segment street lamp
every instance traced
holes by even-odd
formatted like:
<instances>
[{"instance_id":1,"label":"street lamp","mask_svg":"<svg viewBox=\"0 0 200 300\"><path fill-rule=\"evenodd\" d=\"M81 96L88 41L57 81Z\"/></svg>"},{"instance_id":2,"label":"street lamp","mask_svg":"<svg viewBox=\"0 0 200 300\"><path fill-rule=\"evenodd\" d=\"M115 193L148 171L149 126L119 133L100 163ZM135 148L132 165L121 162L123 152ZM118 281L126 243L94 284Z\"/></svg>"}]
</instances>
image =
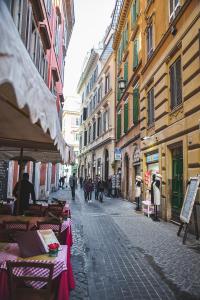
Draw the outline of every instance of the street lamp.
<instances>
[{"instance_id":1,"label":"street lamp","mask_svg":"<svg viewBox=\"0 0 200 300\"><path fill-rule=\"evenodd\" d=\"M118 80L118 86L121 92L123 92L125 90L126 86L126 80L124 80L121 76Z\"/></svg>"}]
</instances>

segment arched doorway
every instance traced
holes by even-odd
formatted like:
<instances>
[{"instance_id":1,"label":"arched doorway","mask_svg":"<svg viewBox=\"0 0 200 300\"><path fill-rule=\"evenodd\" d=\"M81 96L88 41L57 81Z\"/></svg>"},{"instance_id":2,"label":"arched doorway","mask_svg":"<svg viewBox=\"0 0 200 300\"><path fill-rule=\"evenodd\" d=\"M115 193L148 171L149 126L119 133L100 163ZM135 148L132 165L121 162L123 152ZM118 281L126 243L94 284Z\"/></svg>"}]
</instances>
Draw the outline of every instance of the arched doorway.
<instances>
[{"instance_id":1,"label":"arched doorway","mask_svg":"<svg viewBox=\"0 0 200 300\"><path fill-rule=\"evenodd\" d=\"M124 159L125 173L124 171L125 177L125 197L128 198L129 196L129 158L126 152Z\"/></svg>"},{"instance_id":2,"label":"arched doorway","mask_svg":"<svg viewBox=\"0 0 200 300\"><path fill-rule=\"evenodd\" d=\"M107 149L106 148L104 157L105 165L105 170L104 175L105 173L105 181L107 182L109 174L109 153Z\"/></svg>"}]
</instances>

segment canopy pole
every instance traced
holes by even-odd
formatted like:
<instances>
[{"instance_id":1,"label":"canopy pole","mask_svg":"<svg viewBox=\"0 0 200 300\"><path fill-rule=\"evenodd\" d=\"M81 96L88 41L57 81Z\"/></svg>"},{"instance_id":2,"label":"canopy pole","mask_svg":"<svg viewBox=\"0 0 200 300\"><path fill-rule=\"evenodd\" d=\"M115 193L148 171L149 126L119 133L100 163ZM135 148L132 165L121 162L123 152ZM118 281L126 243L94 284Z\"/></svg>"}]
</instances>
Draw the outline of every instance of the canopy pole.
<instances>
[{"instance_id":1,"label":"canopy pole","mask_svg":"<svg viewBox=\"0 0 200 300\"><path fill-rule=\"evenodd\" d=\"M20 198L21 192L21 182L23 177L24 169L25 165L23 161L23 149L21 146L20 151L19 167L19 182L18 180L19 184L18 188L17 203L17 216L20 212L20 206L21 196Z\"/></svg>"}]
</instances>

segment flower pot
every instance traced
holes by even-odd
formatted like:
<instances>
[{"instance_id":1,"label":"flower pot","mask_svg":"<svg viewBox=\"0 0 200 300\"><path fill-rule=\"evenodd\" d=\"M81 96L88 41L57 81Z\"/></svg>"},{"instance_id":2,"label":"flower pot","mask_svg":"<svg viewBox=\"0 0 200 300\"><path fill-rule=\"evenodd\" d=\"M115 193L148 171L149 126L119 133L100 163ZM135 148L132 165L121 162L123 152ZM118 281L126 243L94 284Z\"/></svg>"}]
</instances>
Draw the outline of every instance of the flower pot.
<instances>
[{"instance_id":1,"label":"flower pot","mask_svg":"<svg viewBox=\"0 0 200 300\"><path fill-rule=\"evenodd\" d=\"M54 250L49 250L49 256L52 257L57 257L58 255L58 249L52 249Z\"/></svg>"}]
</instances>

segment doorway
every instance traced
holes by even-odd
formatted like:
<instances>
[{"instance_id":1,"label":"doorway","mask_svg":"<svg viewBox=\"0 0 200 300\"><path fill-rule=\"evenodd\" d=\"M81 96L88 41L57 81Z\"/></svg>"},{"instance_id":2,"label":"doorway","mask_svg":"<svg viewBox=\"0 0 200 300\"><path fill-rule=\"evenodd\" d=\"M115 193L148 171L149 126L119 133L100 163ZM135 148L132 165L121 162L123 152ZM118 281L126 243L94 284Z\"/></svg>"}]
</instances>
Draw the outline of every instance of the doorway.
<instances>
[{"instance_id":1,"label":"doorway","mask_svg":"<svg viewBox=\"0 0 200 300\"><path fill-rule=\"evenodd\" d=\"M172 211L172 219L179 221L179 216L183 201L183 149L180 145L179 147L172 149L172 193L171 197Z\"/></svg>"}]
</instances>

